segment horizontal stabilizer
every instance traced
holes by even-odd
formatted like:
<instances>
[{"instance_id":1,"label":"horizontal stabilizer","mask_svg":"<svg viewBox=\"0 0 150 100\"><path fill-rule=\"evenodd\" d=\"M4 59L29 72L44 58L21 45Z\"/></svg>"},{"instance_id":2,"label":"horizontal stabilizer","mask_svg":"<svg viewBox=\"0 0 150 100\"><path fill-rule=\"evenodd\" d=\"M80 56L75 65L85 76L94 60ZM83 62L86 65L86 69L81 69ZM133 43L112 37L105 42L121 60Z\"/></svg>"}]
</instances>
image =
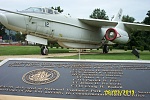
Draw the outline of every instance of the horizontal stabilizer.
<instances>
[{"instance_id":1,"label":"horizontal stabilizer","mask_svg":"<svg viewBox=\"0 0 150 100\"><path fill-rule=\"evenodd\" d=\"M106 27L104 26L111 27L115 27L119 24L117 23L120 23L126 27L127 28L137 30L146 31L150 31L150 25L143 24L133 23L123 22L111 21L107 20L95 19L79 19L80 21L88 25L101 28L102 27Z\"/></svg>"},{"instance_id":2,"label":"horizontal stabilizer","mask_svg":"<svg viewBox=\"0 0 150 100\"><path fill-rule=\"evenodd\" d=\"M135 30L146 31L150 31L150 25L142 24L135 23L131 23L123 22L124 26L131 29Z\"/></svg>"}]
</instances>

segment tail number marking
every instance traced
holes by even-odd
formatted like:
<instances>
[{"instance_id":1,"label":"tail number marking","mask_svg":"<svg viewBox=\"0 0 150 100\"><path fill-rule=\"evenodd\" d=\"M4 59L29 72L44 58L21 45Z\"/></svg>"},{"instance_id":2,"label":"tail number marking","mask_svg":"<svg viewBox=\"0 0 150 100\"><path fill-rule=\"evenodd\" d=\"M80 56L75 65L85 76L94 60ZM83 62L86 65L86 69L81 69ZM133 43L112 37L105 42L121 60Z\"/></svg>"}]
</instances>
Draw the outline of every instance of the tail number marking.
<instances>
[{"instance_id":1,"label":"tail number marking","mask_svg":"<svg viewBox=\"0 0 150 100\"><path fill-rule=\"evenodd\" d=\"M49 27L50 23L49 22L45 22L45 27Z\"/></svg>"}]
</instances>

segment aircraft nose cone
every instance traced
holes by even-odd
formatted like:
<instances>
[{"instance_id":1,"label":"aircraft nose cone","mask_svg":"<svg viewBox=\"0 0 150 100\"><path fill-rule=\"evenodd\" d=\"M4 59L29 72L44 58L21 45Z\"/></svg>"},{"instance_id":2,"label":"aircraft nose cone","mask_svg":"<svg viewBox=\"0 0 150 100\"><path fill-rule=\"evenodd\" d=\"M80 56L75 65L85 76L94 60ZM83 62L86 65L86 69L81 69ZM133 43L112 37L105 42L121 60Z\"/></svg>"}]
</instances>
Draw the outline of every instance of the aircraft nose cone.
<instances>
[{"instance_id":1,"label":"aircraft nose cone","mask_svg":"<svg viewBox=\"0 0 150 100\"><path fill-rule=\"evenodd\" d=\"M4 25L5 26L9 25L8 24L8 21L5 15L6 14L0 13L0 23Z\"/></svg>"}]
</instances>

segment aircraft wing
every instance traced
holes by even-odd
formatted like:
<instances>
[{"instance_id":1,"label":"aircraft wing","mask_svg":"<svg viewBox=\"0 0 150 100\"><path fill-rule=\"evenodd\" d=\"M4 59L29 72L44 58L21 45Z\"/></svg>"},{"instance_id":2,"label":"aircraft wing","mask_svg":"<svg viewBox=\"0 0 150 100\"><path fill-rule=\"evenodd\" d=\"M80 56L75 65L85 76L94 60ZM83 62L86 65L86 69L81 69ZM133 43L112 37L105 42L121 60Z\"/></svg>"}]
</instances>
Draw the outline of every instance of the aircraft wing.
<instances>
[{"instance_id":1,"label":"aircraft wing","mask_svg":"<svg viewBox=\"0 0 150 100\"><path fill-rule=\"evenodd\" d=\"M98 27L107 26L111 26L115 27L118 23L118 22L109 21L109 20L95 19L79 19L80 21L91 26Z\"/></svg>"},{"instance_id":2,"label":"aircraft wing","mask_svg":"<svg viewBox=\"0 0 150 100\"><path fill-rule=\"evenodd\" d=\"M106 26L110 26L114 27L119 23L123 23L125 27L129 28L130 29L137 30L146 31L150 31L150 25L142 24L135 23L121 22L111 21L107 20L95 19L79 19L80 21L91 26L98 27Z\"/></svg>"}]
</instances>

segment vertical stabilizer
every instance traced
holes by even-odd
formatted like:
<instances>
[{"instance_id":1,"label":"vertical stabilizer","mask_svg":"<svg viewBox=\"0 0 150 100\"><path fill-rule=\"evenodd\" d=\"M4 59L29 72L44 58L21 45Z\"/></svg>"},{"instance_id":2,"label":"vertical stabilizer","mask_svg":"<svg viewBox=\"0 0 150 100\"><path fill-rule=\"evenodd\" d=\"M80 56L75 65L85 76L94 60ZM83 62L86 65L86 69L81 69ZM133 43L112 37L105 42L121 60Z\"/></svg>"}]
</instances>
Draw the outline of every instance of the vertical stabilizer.
<instances>
[{"instance_id":1,"label":"vertical stabilizer","mask_svg":"<svg viewBox=\"0 0 150 100\"><path fill-rule=\"evenodd\" d=\"M122 9L119 10L119 11L112 20L113 21L121 21L122 15Z\"/></svg>"}]
</instances>

